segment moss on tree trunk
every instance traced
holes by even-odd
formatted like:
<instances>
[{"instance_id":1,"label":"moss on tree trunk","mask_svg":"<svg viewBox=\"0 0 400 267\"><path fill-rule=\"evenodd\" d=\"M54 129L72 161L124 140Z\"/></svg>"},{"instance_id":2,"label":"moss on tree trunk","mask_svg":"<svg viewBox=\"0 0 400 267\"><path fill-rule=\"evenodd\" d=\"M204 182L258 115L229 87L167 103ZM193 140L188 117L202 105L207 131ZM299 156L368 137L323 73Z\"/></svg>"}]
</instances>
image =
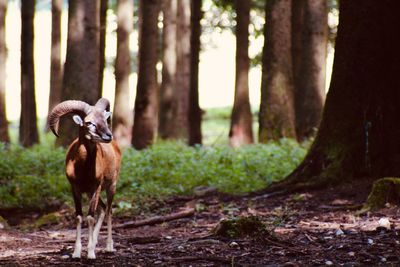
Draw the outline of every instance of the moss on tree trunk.
<instances>
[{"instance_id":1,"label":"moss on tree trunk","mask_svg":"<svg viewBox=\"0 0 400 267\"><path fill-rule=\"evenodd\" d=\"M400 195L400 178L389 177L385 177L378 180L374 182L371 193L369 195L366 202L360 212L364 212L378 209L384 207L386 203L398 204Z\"/></svg>"}]
</instances>

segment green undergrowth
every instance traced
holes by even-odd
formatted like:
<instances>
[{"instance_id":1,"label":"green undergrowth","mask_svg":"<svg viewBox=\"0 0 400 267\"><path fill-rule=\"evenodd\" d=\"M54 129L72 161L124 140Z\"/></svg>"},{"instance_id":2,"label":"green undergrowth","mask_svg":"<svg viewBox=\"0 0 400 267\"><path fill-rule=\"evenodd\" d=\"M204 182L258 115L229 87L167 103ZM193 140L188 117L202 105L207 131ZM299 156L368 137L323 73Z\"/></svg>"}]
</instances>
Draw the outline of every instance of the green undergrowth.
<instances>
[{"instance_id":1,"label":"green undergrowth","mask_svg":"<svg viewBox=\"0 0 400 267\"><path fill-rule=\"evenodd\" d=\"M265 145L257 144L235 149L224 146L189 147L179 142L159 142L148 149L139 152L131 148L123 150L123 160L115 203L118 211L138 211L153 202L161 201L170 196L191 194L194 188L201 186L213 187L222 192L237 194L253 191L263 188L289 174L302 159L306 152L306 148L292 140L284 139L278 142L272 142ZM71 204L72 199L69 186L64 173L64 167L65 149L54 147L50 145L38 145L26 150L17 146L6 147L0 144L0 209L11 208L45 208L54 204L61 203Z\"/></svg>"},{"instance_id":2,"label":"green undergrowth","mask_svg":"<svg viewBox=\"0 0 400 267\"><path fill-rule=\"evenodd\" d=\"M69 187L65 178L63 169L65 154L65 150L61 148L55 148L43 145L38 145L28 149L17 146L6 147L0 143L0 209L14 208L41 209L64 202L69 198Z\"/></svg>"}]
</instances>

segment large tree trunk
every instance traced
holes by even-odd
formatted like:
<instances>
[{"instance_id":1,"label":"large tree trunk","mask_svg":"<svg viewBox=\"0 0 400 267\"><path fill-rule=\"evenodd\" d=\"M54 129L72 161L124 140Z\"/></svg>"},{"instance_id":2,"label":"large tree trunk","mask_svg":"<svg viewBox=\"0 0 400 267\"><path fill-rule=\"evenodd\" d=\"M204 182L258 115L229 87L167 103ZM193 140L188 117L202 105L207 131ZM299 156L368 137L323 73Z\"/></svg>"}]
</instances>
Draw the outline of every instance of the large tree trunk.
<instances>
[{"instance_id":1,"label":"large tree trunk","mask_svg":"<svg viewBox=\"0 0 400 267\"><path fill-rule=\"evenodd\" d=\"M100 96L98 91L99 71L99 57L100 8L100 0L94 0L90 1L82 0L69 0L67 50L63 81L61 101L73 99L84 101L92 105L96 103ZM77 137L77 127L69 117L68 120L62 120L61 131L60 138L57 139L57 143L65 146L69 144L73 139Z\"/></svg>"},{"instance_id":2,"label":"large tree trunk","mask_svg":"<svg viewBox=\"0 0 400 267\"><path fill-rule=\"evenodd\" d=\"M21 16L22 20L21 27L22 25L21 36L21 112L19 132L19 141L22 146L27 147L39 142L39 138L38 133L35 94L34 50L34 24L35 0L25 0L21 2Z\"/></svg>"},{"instance_id":3,"label":"large tree trunk","mask_svg":"<svg viewBox=\"0 0 400 267\"><path fill-rule=\"evenodd\" d=\"M106 36L107 16L108 4L108 0L100 0L100 24L99 55L99 64L98 89L99 93L98 93L101 97L103 90L103 81L105 64L106 60L105 56Z\"/></svg>"},{"instance_id":4,"label":"large tree trunk","mask_svg":"<svg viewBox=\"0 0 400 267\"><path fill-rule=\"evenodd\" d=\"M293 17L303 16L300 22L294 19L292 26L295 28L292 30L293 42L293 60L295 96L296 132L298 140L303 140L314 135L320 122L325 96L325 81L328 34L327 15L327 2L319 0L302 0L293 2L294 8L293 12L297 12L302 14L293 14ZM302 25L299 28L294 23Z\"/></svg>"},{"instance_id":5,"label":"large tree trunk","mask_svg":"<svg viewBox=\"0 0 400 267\"><path fill-rule=\"evenodd\" d=\"M174 120L172 121L173 127L173 138L188 140L189 134L189 118L188 114L189 110L190 80L190 27L190 0L178 0L177 19L177 41L176 48L177 52L176 75L176 82L175 99L173 107L173 114Z\"/></svg>"},{"instance_id":6,"label":"large tree trunk","mask_svg":"<svg viewBox=\"0 0 400 267\"><path fill-rule=\"evenodd\" d=\"M174 126L172 122L174 118L173 113L173 103L175 94L176 80L176 43L177 41L176 36L177 30L176 26L177 12L177 0L165 0L162 7L163 11L163 29L162 42L163 40L162 49L162 80L160 94L159 130L160 137L164 139L171 138L173 135Z\"/></svg>"},{"instance_id":7,"label":"large tree trunk","mask_svg":"<svg viewBox=\"0 0 400 267\"><path fill-rule=\"evenodd\" d=\"M0 142L9 143L10 141L8 130L8 123L6 113L5 87L6 73L6 65L7 55L5 27L7 6L7 0L0 0Z\"/></svg>"},{"instance_id":8,"label":"large tree trunk","mask_svg":"<svg viewBox=\"0 0 400 267\"><path fill-rule=\"evenodd\" d=\"M292 30L291 38L292 46L291 48L292 58L293 74L294 84L296 84L297 77L299 77L302 56L302 37L303 33L302 33L304 21L304 8L306 0L298 0L292 2L292 11L291 24Z\"/></svg>"},{"instance_id":9,"label":"large tree trunk","mask_svg":"<svg viewBox=\"0 0 400 267\"><path fill-rule=\"evenodd\" d=\"M136 97L135 101L134 120L132 139L133 146L137 149L144 149L154 141L157 126L158 95L157 73L156 71L157 55L158 27L158 16L160 9L160 2L157 0L140 0L139 5L141 4L142 18L139 48L139 72Z\"/></svg>"},{"instance_id":10,"label":"large tree trunk","mask_svg":"<svg viewBox=\"0 0 400 267\"><path fill-rule=\"evenodd\" d=\"M113 119L113 134L119 145L124 146L130 145L132 138L133 115L129 105L129 75L131 72L131 58L129 46L129 37L132 31L133 25L133 3L129 0L117 0L117 22L118 26L117 31L117 56L115 60L115 95Z\"/></svg>"},{"instance_id":11,"label":"large tree trunk","mask_svg":"<svg viewBox=\"0 0 400 267\"><path fill-rule=\"evenodd\" d=\"M294 184L290 189L297 188L324 186L357 178L389 176L400 176L400 127L400 104L400 80L398 76L400 72L400 40L392 37L400 23L398 12L399 3L395 1L383 1L366 0L362 1L340 1L340 7L339 24L337 36L332 78L318 134L307 156L297 169L283 182L271 188L288 188L287 184Z\"/></svg>"},{"instance_id":12,"label":"large tree trunk","mask_svg":"<svg viewBox=\"0 0 400 267\"><path fill-rule=\"evenodd\" d=\"M192 0L191 5L191 45L190 80L190 84L189 107L189 145L193 146L197 144L202 144L202 133L201 129L202 115L202 111L199 105L199 59L201 47L200 37L201 35L201 26L200 22L202 17L202 0Z\"/></svg>"},{"instance_id":13,"label":"large tree trunk","mask_svg":"<svg viewBox=\"0 0 400 267\"><path fill-rule=\"evenodd\" d=\"M131 0L117 0L117 53L115 63L115 78L116 82L115 95L113 119L113 133L116 140L121 146L126 146L130 145L132 136L133 116L132 112L129 106L129 102L130 96L129 77L131 70L131 63L129 41L129 37L133 27L133 4Z\"/></svg>"},{"instance_id":14,"label":"large tree trunk","mask_svg":"<svg viewBox=\"0 0 400 267\"><path fill-rule=\"evenodd\" d=\"M264 34L265 38L262 59L262 73L261 96L259 119L259 141L264 143L270 140L278 139L284 137L296 138L295 129L295 122L293 92L293 80L291 50L291 0L270 0L266 2L266 23L264 27Z\"/></svg>"},{"instance_id":15,"label":"large tree trunk","mask_svg":"<svg viewBox=\"0 0 400 267\"><path fill-rule=\"evenodd\" d=\"M252 2L248 0L235 0L235 7L237 16L236 21L236 66L235 89L234 103L231 118L231 122L229 136L229 141L231 146L236 147L247 144L253 143L252 118L249 96L248 74L249 70L249 58L248 54L249 38L250 8Z\"/></svg>"},{"instance_id":16,"label":"large tree trunk","mask_svg":"<svg viewBox=\"0 0 400 267\"><path fill-rule=\"evenodd\" d=\"M61 50L61 22L62 8L63 0L52 0L52 19L51 42L51 50L50 73L50 91L49 98L48 113L50 113L54 107L56 105L60 102L61 98L62 78ZM46 123L46 131L48 128L48 123Z\"/></svg>"}]
</instances>

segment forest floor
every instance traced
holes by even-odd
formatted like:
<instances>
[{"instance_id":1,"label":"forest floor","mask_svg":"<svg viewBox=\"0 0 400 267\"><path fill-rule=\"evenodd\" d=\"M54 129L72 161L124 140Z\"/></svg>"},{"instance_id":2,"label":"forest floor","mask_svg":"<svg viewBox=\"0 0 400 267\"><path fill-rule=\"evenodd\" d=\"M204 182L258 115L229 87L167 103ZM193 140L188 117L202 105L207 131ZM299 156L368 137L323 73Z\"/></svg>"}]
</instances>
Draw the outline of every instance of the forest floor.
<instances>
[{"instance_id":1,"label":"forest floor","mask_svg":"<svg viewBox=\"0 0 400 267\"><path fill-rule=\"evenodd\" d=\"M312 191L291 195L270 197L260 194L241 197L234 197L213 193L200 197L178 197L170 199L148 213L133 218L123 217L115 217L114 241L116 253L105 253L105 230L101 232L95 260L87 260L84 248L82 259L71 259L74 244L75 226L71 210L59 212L65 216L63 222L28 231L15 226L0 230L0 266L180 266L317 266L324 265L347 266L383 265L396 266L400 264L400 211L397 207L389 206L378 212L357 215L356 210L347 208L363 203L370 188L362 184L354 184L318 191ZM237 218L241 216L256 216L262 220L265 230L253 232L247 229L245 234L233 237L216 235L214 229L222 219ZM158 224L129 228L129 221L134 221L158 215L168 216L184 210L194 206L195 214L189 213L185 217ZM379 227L379 219L383 223L385 217L389 220L391 228ZM87 229L83 228L83 243L85 247Z\"/></svg>"}]
</instances>

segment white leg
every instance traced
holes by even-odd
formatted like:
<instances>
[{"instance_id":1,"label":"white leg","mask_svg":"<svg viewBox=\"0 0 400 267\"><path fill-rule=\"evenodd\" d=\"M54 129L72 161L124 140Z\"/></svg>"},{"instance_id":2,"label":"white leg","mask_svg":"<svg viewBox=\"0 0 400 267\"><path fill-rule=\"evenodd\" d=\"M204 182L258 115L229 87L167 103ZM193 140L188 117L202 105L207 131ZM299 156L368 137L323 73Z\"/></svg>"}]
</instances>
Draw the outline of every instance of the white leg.
<instances>
[{"instance_id":1,"label":"white leg","mask_svg":"<svg viewBox=\"0 0 400 267\"><path fill-rule=\"evenodd\" d=\"M110 212L107 217L107 242L106 251L110 252L114 252L115 251L113 247L112 232L112 216L111 212Z\"/></svg>"},{"instance_id":2,"label":"white leg","mask_svg":"<svg viewBox=\"0 0 400 267\"><path fill-rule=\"evenodd\" d=\"M101 227L105 216L105 214L104 210L102 210L94 229L93 237L95 246L96 246L98 242L98 238L100 230Z\"/></svg>"},{"instance_id":3,"label":"white leg","mask_svg":"<svg viewBox=\"0 0 400 267\"><path fill-rule=\"evenodd\" d=\"M76 239L74 251L72 255L73 258L80 258L81 256L81 250L82 246L81 241L81 232L82 216L78 215L77 218L76 238Z\"/></svg>"},{"instance_id":4,"label":"white leg","mask_svg":"<svg viewBox=\"0 0 400 267\"><path fill-rule=\"evenodd\" d=\"M89 230L88 237L88 253L87 257L90 259L95 259L95 245L93 235L95 220L91 215L87 216L88 226L88 232Z\"/></svg>"}]
</instances>

